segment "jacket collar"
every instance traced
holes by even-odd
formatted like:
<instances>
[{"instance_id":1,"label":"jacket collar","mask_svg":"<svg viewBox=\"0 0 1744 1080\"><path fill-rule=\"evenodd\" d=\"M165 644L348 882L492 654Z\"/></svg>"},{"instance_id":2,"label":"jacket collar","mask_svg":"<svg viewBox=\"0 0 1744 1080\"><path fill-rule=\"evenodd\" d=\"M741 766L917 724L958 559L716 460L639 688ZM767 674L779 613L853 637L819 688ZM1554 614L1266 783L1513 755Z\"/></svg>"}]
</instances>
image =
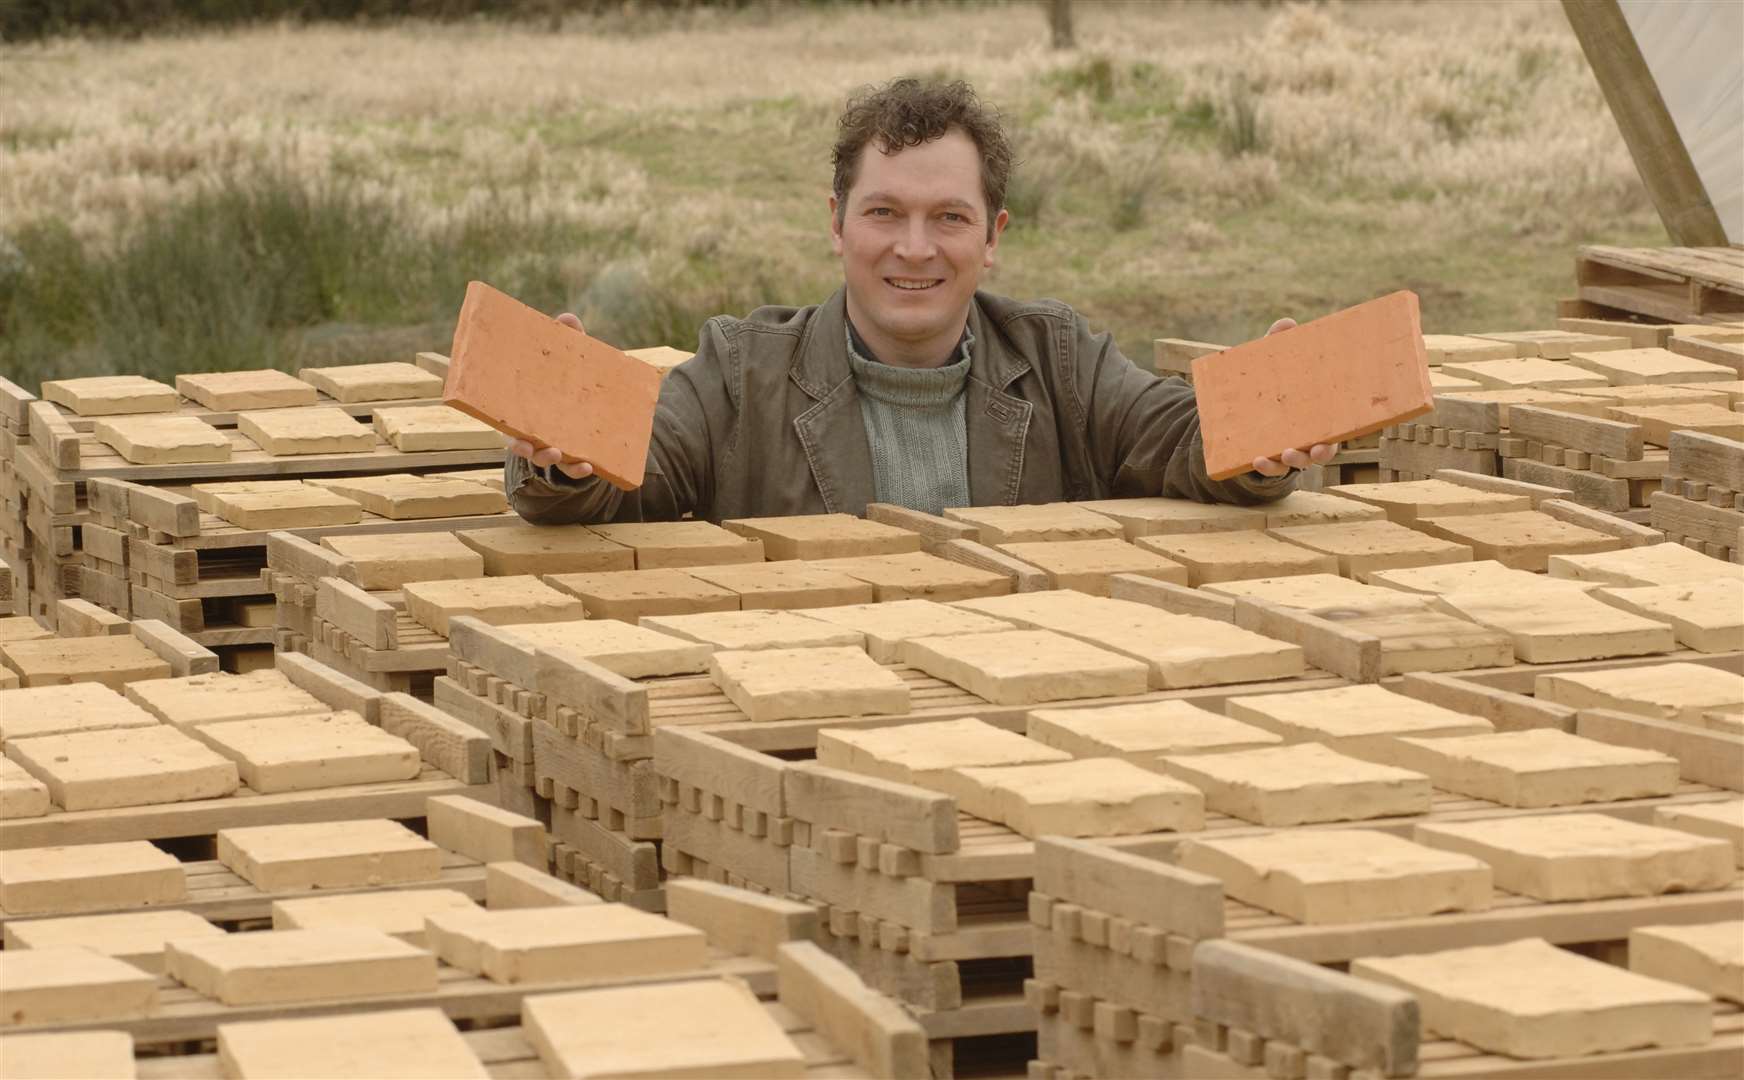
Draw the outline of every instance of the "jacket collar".
<instances>
[{"instance_id":1,"label":"jacket collar","mask_svg":"<svg viewBox=\"0 0 1744 1080\"><path fill-rule=\"evenodd\" d=\"M819 307L807 323L790 370L791 379L814 400L825 400L852 376L845 350L847 320L845 310L846 289L844 285ZM1001 334L988 322L981 300L981 293L977 293L969 308L969 329L973 337L970 378L986 383L1002 391L1032 367L1029 360L1011 350Z\"/></svg>"}]
</instances>

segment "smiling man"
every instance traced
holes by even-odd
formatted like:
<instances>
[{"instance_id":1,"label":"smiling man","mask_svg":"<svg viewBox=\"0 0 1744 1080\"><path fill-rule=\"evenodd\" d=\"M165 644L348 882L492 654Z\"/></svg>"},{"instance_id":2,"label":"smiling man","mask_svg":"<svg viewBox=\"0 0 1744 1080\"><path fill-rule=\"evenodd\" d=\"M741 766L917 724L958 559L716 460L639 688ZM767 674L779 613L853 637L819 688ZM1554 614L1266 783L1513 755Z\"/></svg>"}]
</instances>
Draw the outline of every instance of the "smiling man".
<instances>
[{"instance_id":1,"label":"smiling man","mask_svg":"<svg viewBox=\"0 0 1744 1080\"><path fill-rule=\"evenodd\" d=\"M1143 373L1069 307L1056 301L1018 302L978 290L1010 218L1004 206L1013 153L999 121L966 84L901 79L854 97L839 122L830 220L834 252L843 261L844 286L819 306L761 308L743 319L715 316L702 329L696 355L669 374L661 390L643 487L624 493L594 476L588 463L559 463L557 451L520 440L511 445L505 480L512 506L532 523L728 518L831 512L862 513L869 502L888 502L936 514L946 507L1162 495L1236 503L1266 502L1292 489L1291 470L1329 459L1337 448L1321 445L1254 462L1254 471L1219 483L1206 476L1193 393L1186 383Z\"/></svg>"}]
</instances>

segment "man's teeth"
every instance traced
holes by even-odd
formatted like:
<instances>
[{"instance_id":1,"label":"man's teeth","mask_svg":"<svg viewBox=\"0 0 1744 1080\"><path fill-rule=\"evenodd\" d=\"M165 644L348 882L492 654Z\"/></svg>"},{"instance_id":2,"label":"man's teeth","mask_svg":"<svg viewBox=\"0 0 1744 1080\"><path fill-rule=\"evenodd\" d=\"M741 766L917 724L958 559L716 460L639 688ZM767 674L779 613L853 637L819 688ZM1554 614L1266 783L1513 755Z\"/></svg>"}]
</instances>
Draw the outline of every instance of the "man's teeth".
<instances>
[{"instance_id":1,"label":"man's teeth","mask_svg":"<svg viewBox=\"0 0 1744 1080\"><path fill-rule=\"evenodd\" d=\"M900 279L885 279L896 288L908 290L921 290L933 287L939 282L936 278L923 281L916 281Z\"/></svg>"}]
</instances>

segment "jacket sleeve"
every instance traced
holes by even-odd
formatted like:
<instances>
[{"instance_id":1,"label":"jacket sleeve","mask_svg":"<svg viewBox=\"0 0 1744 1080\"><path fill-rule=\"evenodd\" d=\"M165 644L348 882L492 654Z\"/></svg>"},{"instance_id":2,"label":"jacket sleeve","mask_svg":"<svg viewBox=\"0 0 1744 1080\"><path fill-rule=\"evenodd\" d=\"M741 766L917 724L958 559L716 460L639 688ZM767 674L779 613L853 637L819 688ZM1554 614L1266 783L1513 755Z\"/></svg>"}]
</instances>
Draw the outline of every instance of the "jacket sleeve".
<instances>
[{"instance_id":1,"label":"jacket sleeve","mask_svg":"<svg viewBox=\"0 0 1744 1080\"><path fill-rule=\"evenodd\" d=\"M707 519L713 500L715 430L737 424L729 375L730 348L723 329L713 320L702 329L697 354L670 372L662 384L654 418L645 476L640 488L625 492L597 476L575 481L555 469L538 468L512 454L505 462L505 491L511 507L529 523L544 525L630 521L676 520L688 514Z\"/></svg>"},{"instance_id":2,"label":"jacket sleeve","mask_svg":"<svg viewBox=\"0 0 1744 1080\"><path fill-rule=\"evenodd\" d=\"M1163 378L1141 371L1116 348L1109 333L1092 334L1083 316L1076 316L1072 330L1080 397L1086 407L1091 454L1099 475L1112 493L1120 497L1163 496L1248 505L1277 500L1294 489L1296 472L1272 479L1251 471L1219 482L1207 476L1195 397L1191 386L1179 378Z\"/></svg>"}]
</instances>

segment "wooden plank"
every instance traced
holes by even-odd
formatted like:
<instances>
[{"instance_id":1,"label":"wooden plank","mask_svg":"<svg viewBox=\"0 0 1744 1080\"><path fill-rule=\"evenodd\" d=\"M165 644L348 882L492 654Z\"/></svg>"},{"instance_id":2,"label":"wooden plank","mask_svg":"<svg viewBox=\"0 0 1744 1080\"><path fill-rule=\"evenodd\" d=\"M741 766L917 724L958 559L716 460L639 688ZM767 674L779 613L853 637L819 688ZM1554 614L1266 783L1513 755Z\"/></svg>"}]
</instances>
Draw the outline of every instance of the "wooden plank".
<instances>
[{"instance_id":1,"label":"wooden plank","mask_svg":"<svg viewBox=\"0 0 1744 1080\"><path fill-rule=\"evenodd\" d=\"M216 654L201 646L161 621L150 619L138 619L131 623L132 636L170 665L173 678L219 671L219 660Z\"/></svg>"},{"instance_id":2,"label":"wooden plank","mask_svg":"<svg viewBox=\"0 0 1744 1080\"><path fill-rule=\"evenodd\" d=\"M316 591L316 615L335 626L374 649L393 649L399 645L396 632L397 609L353 584L334 577L326 577L319 580Z\"/></svg>"},{"instance_id":3,"label":"wooden plank","mask_svg":"<svg viewBox=\"0 0 1744 1080\"><path fill-rule=\"evenodd\" d=\"M380 700L379 723L382 730L399 736L418 748L425 761L467 784L484 784L489 780L488 764L492 747L489 737L461 721L405 693L389 693Z\"/></svg>"},{"instance_id":4,"label":"wooden plank","mask_svg":"<svg viewBox=\"0 0 1744 1080\"><path fill-rule=\"evenodd\" d=\"M1551 728L1573 733L1576 727L1576 710L1551 702L1486 686L1443 673L1414 672L1403 675L1396 687L1389 685L1407 696L1459 712L1488 719L1499 731L1518 731L1539 728Z\"/></svg>"},{"instance_id":5,"label":"wooden plank","mask_svg":"<svg viewBox=\"0 0 1744 1080\"><path fill-rule=\"evenodd\" d=\"M675 727L659 727L653 733L655 768L659 776L697 788L746 808L775 817L788 816L783 794L787 764L779 759L743 748L706 733Z\"/></svg>"},{"instance_id":6,"label":"wooden plank","mask_svg":"<svg viewBox=\"0 0 1744 1080\"><path fill-rule=\"evenodd\" d=\"M960 845L956 801L939 793L834 769L811 762L792 763L783 773L783 803L787 815L817 827L832 827L932 854L955 852Z\"/></svg>"},{"instance_id":7,"label":"wooden plank","mask_svg":"<svg viewBox=\"0 0 1744 1080\"><path fill-rule=\"evenodd\" d=\"M563 705L577 710L582 716L621 734L648 735L651 731L650 709L648 689L593 662L573 650L537 648L536 652L537 676L535 684L529 688L545 695L551 705Z\"/></svg>"},{"instance_id":8,"label":"wooden plank","mask_svg":"<svg viewBox=\"0 0 1744 1080\"><path fill-rule=\"evenodd\" d=\"M853 1062L872 1076L909 1080L926 1080L931 1074L926 1032L898 1004L868 987L853 971L809 941L797 941L781 945L775 953L780 1001L807 1020L834 1045L845 1050Z\"/></svg>"},{"instance_id":9,"label":"wooden plank","mask_svg":"<svg viewBox=\"0 0 1744 1080\"><path fill-rule=\"evenodd\" d=\"M1732 735L1679 723L1605 710L1581 710L1577 718L1575 734L1613 744L1657 751L1678 758L1681 775L1690 780L1734 791L1744 791L1744 736Z\"/></svg>"},{"instance_id":10,"label":"wooden plank","mask_svg":"<svg viewBox=\"0 0 1744 1080\"><path fill-rule=\"evenodd\" d=\"M932 551L938 544L955 539L980 541L980 530L973 525L887 503L872 503L867 505L865 517L869 520L908 530L922 536L925 550Z\"/></svg>"},{"instance_id":11,"label":"wooden plank","mask_svg":"<svg viewBox=\"0 0 1744 1080\"><path fill-rule=\"evenodd\" d=\"M244 793L224 798L103 810L71 812L52 811L43 817L0 820L0 850L215 834L221 828L374 818L409 819L423 816L425 801L431 795L477 793L488 799L493 788L482 785L469 786L430 766L416 780L265 795Z\"/></svg>"},{"instance_id":12,"label":"wooden plank","mask_svg":"<svg viewBox=\"0 0 1744 1080\"><path fill-rule=\"evenodd\" d=\"M1526 406L1515 406L1510 411L1510 432L1517 436L1603 455L1620 460L1640 460L1644 451L1643 433L1639 425Z\"/></svg>"},{"instance_id":13,"label":"wooden plank","mask_svg":"<svg viewBox=\"0 0 1744 1080\"><path fill-rule=\"evenodd\" d=\"M1252 925L1232 927L1230 937L1243 943L1317 964L1340 963L1366 956L1401 955L1460 947L1504 943L1527 937L1542 937L1554 944L1578 945L1626 939L1633 927L1654 924L1694 924L1744 919L1744 889L1735 884L1719 889L1644 897L1568 902L1532 902L1500 893L1491 909L1475 912L1449 912L1421 917L1336 924L1302 925L1268 916L1257 917Z\"/></svg>"},{"instance_id":14,"label":"wooden plank","mask_svg":"<svg viewBox=\"0 0 1744 1080\"><path fill-rule=\"evenodd\" d=\"M692 878L673 879L666 887L668 917L704 931L712 945L739 954L775 962L779 950L790 943L809 942L818 934L819 920L815 906Z\"/></svg>"},{"instance_id":15,"label":"wooden plank","mask_svg":"<svg viewBox=\"0 0 1744 1080\"><path fill-rule=\"evenodd\" d=\"M323 577L335 577L354 584L358 581L355 570L344 558L306 539L285 531L275 531L267 535L268 566L275 572L287 574L301 579L312 586Z\"/></svg>"},{"instance_id":16,"label":"wooden plank","mask_svg":"<svg viewBox=\"0 0 1744 1080\"><path fill-rule=\"evenodd\" d=\"M1153 363L1156 374L1165 376L1176 375L1191 383L1192 379L1192 368L1191 361L1199 357L1223 351L1228 347L1189 339L1164 338L1155 340L1153 346Z\"/></svg>"},{"instance_id":17,"label":"wooden plank","mask_svg":"<svg viewBox=\"0 0 1744 1080\"><path fill-rule=\"evenodd\" d=\"M1213 619L1234 624L1236 620L1235 602L1231 598L1135 574L1114 574L1109 579L1110 598L1142 603L1173 613Z\"/></svg>"},{"instance_id":18,"label":"wooden plank","mask_svg":"<svg viewBox=\"0 0 1744 1080\"><path fill-rule=\"evenodd\" d=\"M1725 246L1726 233L1617 0L1564 0L1563 8L1620 129L1638 171L1674 244L1687 246ZM1603 297L1589 297L1583 287L1581 297L1604 303Z\"/></svg>"},{"instance_id":19,"label":"wooden plank","mask_svg":"<svg viewBox=\"0 0 1744 1080\"><path fill-rule=\"evenodd\" d=\"M15 430L21 431L28 430L30 405L38 400L37 396L10 381L0 377L0 420Z\"/></svg>"},{"instance_id":20,"label":"wooden plank","mask_svg":"<svg viewBox=\"0 0 1744 1080\"><path fill-rule=\"evenodd\" d=\"M1694 337L1673 335L1667 343L1667 348L1674 353L1696 359L1731 367L1744 377L1744 342L1730 341L1716 341Z\"/></svg>"},{"instance_id":21,"label":"wooden plank","mask_svg":"<svg viewBox=\"0 0 1744 1080\"><path fill-rule=\"evenodd\" d=\"M62 599L55 602L54 623L57 635L62 638L100 636L129 633L128 619L81 599Z\"/></svg>"},{"instance_id":22,"label":"wooden plank","mask_svg":"<svg viewBox=\"0 0 1744 1080\"><path fill-rule=\"evenodd\" d=\"M1418 1071L1421 1019L1417 999L1404 990L1228 940L1202 941L1193 955L1193 1012L1197 1016L1271 1040L1278 1040L1355 1068L1372 1069L1387 1077L1411 1076Z\"/></svg>"},{"instance_id":23,"label":"wooden plank","mask_svg":"<svg viewBox=\"0 0 1744 1080\"><path fill-rule=\"evenodd\" d=\"M1046 572L1005 553L976 541L964 539L954 539L939 543L933 553L960 564L1003 575L1012 580L1016 592L1029 592L1044 591L1052 587Z\"/></svg>"},{"instance_id":24,"label":"wooden plank","mask_svg":"<svg viewBox=\"0 0 1744 1080\"><path fill-rule=\"evenodd\" d=\"M1221 937L1225 935L1225 908L1223 886L1218 879L1179 868L1158 860L1135 855L1092 841L1045 836L1035 841L1034 890L1050 897L1194 940Z\"/></svg>"},{"instance_id":25,"label":"wooden plank","mask_svg":"<svg viewBox=\"0 0 1744 1080\"><path fill-rule=\"evenodd\" d=\"M81 467L82 444L79 435L63 417L59 410L49 401L37 401L28 405L28 427L32 444L43 456L46 463L57 470L77 470Z\"/></svg>"},{"instance_id":26,"label":"wooden plank","mask_svg":"<svg viewBox=\"0 0 1744 1080\"><path fill-rule=\"evenodd\" d=\"M456 615L449 618L449 647L453 655L521 688L534 689L538 682L538 666L536 649L531 645L470 615Z\"/></svg>"},{"instance_id":27,"label":"wooden plank","mask_svg":"<svg viewBox=\"0 0 1744 1080\"><path fill-rule=\"evenodd\" d=\"M1691 431L1673 431L1670 437L1670 471L1673 475L1710 482L1736 492L1744 491L1744 442L1707 433Z\"/></svg>"},{"instance_id":28,"label":"wooden plank","mask_svg":"<svg viewBox=\"0 0 1744 1080\"><path fill-rule=\"evenodd\" d=\"M433 681L433 701L438 708L478 729L491 738L493 750L516 762L531 763L534 759L533 720L473 693L455 679L439 674Z\"/></svg>"},{"instance_id":29,"label":"wooden plank","mask_svg":"<svg viewBox=\"0 0 1744 1080\"><path fill-rule=\"evenodd\" d=\"M88 481L86 486L87 504L91 511L108 520L114 528L121 529L128 516L130 485L123 481L108 479ZM69 507L65 511L59 510L55 512L70 512L74 507Z\"/></svg>"},{"instance_id":30,"label":"wooden plank","mask_svg":"<svg viewBox=\"0 0 1744 1080\"><path fill-rule=\"evenodd\" d=\"M1541 503L1538 508L1540 512L1564 522L1597 531L1623 540L1627 547L1650 546L1664 541L1664 535L1661 531L1627 521L1614 515L1564 499L1551 499Z\"/></svg>"},{"instance_id":31,"label":"wooden plank","mask_svg":"<svg viewBox=\"0 0 1744 1080\"><path fill-rule=\"evenodd\" d=\"M198 583L198 553L191 549L170 547L135 538L129 537L127 541L127 565L162 581L176 585L192 585Z\"/></svg>"},{"instance_id":32,"label":"wooden plank","mask_svg":"<svg viewBox=\"0 0 1744 1080\"><path fill-rule=\"evenodd\" d=\"M445 849L484 863L518 862L542 871L547 867L545 828L537 820L508 811L474 798L462 796L436 796L426 802L426 833L430 841Z\"/></svg>"},{"instance_id":33,"label":"wooden plank","mask_svg":"<svg viewBox=\"0 0 1744 1080\"><path fill-rule=\"evenodd\" d=\"M1234 621L1238 627L1298 645L1311 666L1359 683L1377 683L1384 673L1383 644L1380 638L1357 631L1298 608L1291 608L1246 596L1234 598ZM1399 606L1410 606L1408 599Z\"/></svg>"},{"instance_id":34,"label":"wooden plank","mask_svg":"<svg viewBox=\"0 0 1744 1080\"><path fill-rule=\"evenodd\" d=\"M197 502L190 497L177 494L161 488L133 485L129 491L129 517L134 522L175 537L193 536L200 533L200 513Z\"/></svg>"},{"instance_id":35,"label":"wooden plank","mask_svg":"<svg viewBox=\"0 0 1744 1080\"><path fill-rule=\"evenodd\" d=\"M840 863L824 852L796 845L789 848L791 889L795 894L927 934L949 934L959 928L955 886L917 877L893 877L860 868L856 863Z\"/></svg>"},{"instance_id":36,"label":"wooden plank","mask_svg":"<svg viewBox=\"0 0 1744 1080\"><path fill-rule=\"evenodd\" d=\"M1434 472L1433 478L1447 481L1480 490L1508 494L1522 494L1531 499L1534 509L1538 509L1546 499L1566 499L1572 492L1565 488L1451 469L1442 469Z\"/></svg>"},{"instance_id":37,"label":"wooden plank","mask_svg":"<svg viewBox=\"0 0 1744 1080\"><path fill-rule=\"evenodd\" d=\"M373 1012L386 1009L439 1008L453 1020L495 1022L520 1014L522 999L531 994L610 985L650 985L726 975L745 980L754 994L772 996L774 979L770 965L761 960L731 956L713 948L702 968L640 976L596 973L554 982L504 985L454 969L445 970L435 991L380 995L361 988L355 997L291 1004L227 1006L182 986L163 990L157 1010L145 1018L87 1023L86 1027L128 1031L140 1046L214 1039L220 1024L340 1013ZM150 1074L161 1077L219 1077L225 1075L213 1055L207 1058L209 1072L189 1067L187 1061L200 1062L201 1058L162 1058L171 1065ZM501 1075L517 1078L548 1076L530 1047L523 1042L518 1065ZM15 1027L8 1034L23 1032Z\"/></svg>"},{"instance_id":38,"label":"wooden plank","mask_svg":"<svg viewBox=\"0 0 1744 1080\"><path fill-rule=\"evenodd\" d=\"M373 724L379 724L382 693L305 655L280 651L274 655L274 666L291 682L333 708L357 713Z\"/></svg>"},{"instance_id":39,"label":"wooden plank","mask_svg":"<svg viewBox=\"0 0 1744 1080\"><path fill-rule=\"evenodd\" d=\"M1570 493L1576 501L1604 510L1625 511L1631 508L1630 481L1605 477L1588 471L1576 470L1515 457L1504 462L1504 474L1507 478L1550 487L1559 487Z\"/></svg>"}]
</instances>

